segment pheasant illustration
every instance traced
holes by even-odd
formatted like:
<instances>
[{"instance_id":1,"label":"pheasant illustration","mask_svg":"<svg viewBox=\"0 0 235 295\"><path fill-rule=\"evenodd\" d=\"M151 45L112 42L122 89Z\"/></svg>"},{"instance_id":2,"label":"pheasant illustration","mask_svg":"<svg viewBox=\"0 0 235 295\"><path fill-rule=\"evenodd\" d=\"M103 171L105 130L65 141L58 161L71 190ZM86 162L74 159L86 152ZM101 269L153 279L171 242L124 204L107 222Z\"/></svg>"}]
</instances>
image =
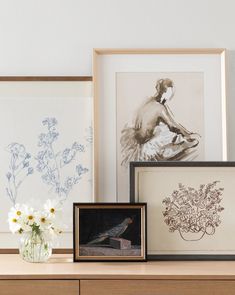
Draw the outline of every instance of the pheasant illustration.
<instances>
[{"instance_id":1,"label":"pheasant illustration","mask_svg":"<svg viewBox=\"0 0 235 295\"><path fill-rule=\"evenodd\" d=\"M121 236L126 230L131 223L133 223L133 219L131 218L125 218L123 222L112 228L104 232L100 233L94 237L94 239L87 243L89 244L87 245L91 245L96 244L102 242L107 239L110 238L117 238Z\"/></svg>"}]
</instances>

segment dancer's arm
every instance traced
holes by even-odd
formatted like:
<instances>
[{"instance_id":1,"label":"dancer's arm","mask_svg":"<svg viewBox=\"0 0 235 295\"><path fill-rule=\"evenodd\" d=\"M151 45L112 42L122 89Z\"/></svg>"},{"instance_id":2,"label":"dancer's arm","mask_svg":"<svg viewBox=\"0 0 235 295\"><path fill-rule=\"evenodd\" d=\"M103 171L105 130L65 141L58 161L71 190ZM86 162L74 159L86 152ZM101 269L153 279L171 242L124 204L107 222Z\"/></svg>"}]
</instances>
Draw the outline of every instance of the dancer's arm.
<instances>
[{"instance_id":1,"label":"dancer's arm","mask_svg":"<svg viewBox=\"0 0 235 295\"><path fill-rule=\"evenodd\" d=\"M179 123L177 123L173 116L173 115L170 110L166 107L165 106L162 112L162 117L163 121L167 124L170 130L179 134L181 134L186 137L190 137L193 133L189 131L183 126Z\"/></svg>"}]
</instances>

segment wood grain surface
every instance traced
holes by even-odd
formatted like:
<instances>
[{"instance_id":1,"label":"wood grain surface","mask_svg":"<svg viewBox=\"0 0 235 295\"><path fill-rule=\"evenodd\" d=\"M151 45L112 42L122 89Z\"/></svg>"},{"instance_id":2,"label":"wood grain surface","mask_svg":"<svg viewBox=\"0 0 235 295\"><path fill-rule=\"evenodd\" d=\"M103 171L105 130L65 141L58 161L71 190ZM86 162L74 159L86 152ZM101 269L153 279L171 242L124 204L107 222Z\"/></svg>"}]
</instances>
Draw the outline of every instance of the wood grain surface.
<instances>
[{"instance_id":1,"label":"wood grain surface","mask_svg":"<svg viewBox=\"0 0 235 295\"><path fill-rule=\"evenodd\" d=\"M235 294L235 281L215 281L217 282L209 281L180 281L182 280L174 281L162 281L152 280L148 281L142 280L137 281L131 280L101 280L99 281L95 280L91 281L86 279L85 281L81 281L80 292L81 295L89 295L93 294L98 295L141 295L145 294L148 295L210 295L226 295Z\"/></svg>"},{"instance_id":2,"label":"wood grain surface","mask_svg":"<svg viewBox=\"0 0 235 295\"><path fill-rule=\"evenodd\" d=\"M0 294L3 295L45 295L79 295L79 281L59 280L32 280L34 281L18 280L10 281L4 280L0 280Z\"/></svg>"},{"instance_id":3,"label":"wood grain surface","mask_svg":"<svg viewBox=\"0 0 235 295\"><path fill-rule=\"evenodd\" d=\"M89 262L87 263L83 262L73 263L73 258L71 254L56 254L46 263L28 263L22 260L19 255L13 254L0 254L0 279L83 279L87 280L92 279L111 280L115 279L130 280L151 280L155 279L160 280L235 280L235 261L207 261L195 261L175 262L168 261L120 263L122 262L107 262L103 263L99 262L93 263Z\"/></svg>"}]
</instances>

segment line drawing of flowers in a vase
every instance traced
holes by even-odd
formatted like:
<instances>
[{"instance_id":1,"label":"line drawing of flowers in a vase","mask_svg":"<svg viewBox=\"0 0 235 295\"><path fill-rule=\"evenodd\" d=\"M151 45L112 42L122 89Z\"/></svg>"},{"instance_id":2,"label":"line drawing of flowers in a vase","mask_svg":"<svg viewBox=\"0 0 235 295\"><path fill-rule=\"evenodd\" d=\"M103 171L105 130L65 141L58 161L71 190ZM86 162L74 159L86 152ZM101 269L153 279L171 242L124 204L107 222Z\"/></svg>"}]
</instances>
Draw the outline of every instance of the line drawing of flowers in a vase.
<instances>
[{"instance_id":1,"label":"line drawing of flowers in a vase","mask_svg":"<svg viewBox=\"0 0 235 295\"><path fill-rule=\"evenodd\" d=\"M220 204L222 200L224 188L217 188L216 186L221 181L215 181L205 184L200 184L199 188L187 187L181 183L178 184L178 189L174 190L171 195L163 199L164 210L163 212L164 221L169 228L170 233L178 232L181 238L185 241L200 241L205 235L210 236L214 235L218 226L222 223L220 213L225 209Z\"/></svg>"},{"instance_id":2,"label":"line drawing of flowers in a vase","mask_svg":"<svg viewBox=\"0 0 235 295\"><path fill-rule=\"evenodd\" d=\"M60 135L56 128L58 123L56 118L46 118L41 122L46 128L46 133L41 133L38 137L38 146L40 149L35 158L37 163L36 170L41 174L41 178L45 184L50 187L49 192L54 191L59 198L60 202L64 201L68 198L69 194L73 188L81 179L83 175L89 171L89 169L78 163L76 165L75 170L73 175L62 178L63 174L63 169L74 161L76 161L77 154L85 152L85 147L81 144L76 141L72 143L70 147L68 147L61 151L56 151L54 146Z\"/></svg>"},{"instance_id":3,"label":"line drawing of flowers in a vase","mask_svg":"<svg viewBox=\"0 0 235 295\"><path fill-rule=\"evenodd\" d=\"M31 164L31 154L27 152L25 146L22 144L15 142L10 144L9 144L5 151L9 152L11 154L8 173L7 171L6 175L7 181L6 191L7 195L14 206L15 206L17 200L18 194L19 189L28 176L34 173L34 170Z\"/></svg>"}]
</instances>

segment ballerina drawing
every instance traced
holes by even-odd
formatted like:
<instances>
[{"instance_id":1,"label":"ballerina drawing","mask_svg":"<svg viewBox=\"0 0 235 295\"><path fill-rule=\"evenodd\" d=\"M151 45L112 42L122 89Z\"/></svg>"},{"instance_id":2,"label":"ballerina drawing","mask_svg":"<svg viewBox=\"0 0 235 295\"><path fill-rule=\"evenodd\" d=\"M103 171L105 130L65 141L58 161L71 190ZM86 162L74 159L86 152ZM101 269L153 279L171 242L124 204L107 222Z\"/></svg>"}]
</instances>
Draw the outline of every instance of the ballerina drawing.
<instances>
[{"instance_id":1,"label":"ballerina drawing","mask_svg":"<svg viewBox=\"0 0 235 295\"><path fill-rule=\"evenodd\" d=\"M121 132L121 140L120 138L121 147L122 161L121 166L127 166L130 161L151 161L174 160L190 160L197 155L195 155L199 143L200 135L197 133L189 131L186 128L176 121L173 114L168 105L168 102L173 98L175 90L174 84L171 79L159 79L156 84L156 93L140 106L135 117L133 126L125 125Z\"/></svg>"}]
</instances>

